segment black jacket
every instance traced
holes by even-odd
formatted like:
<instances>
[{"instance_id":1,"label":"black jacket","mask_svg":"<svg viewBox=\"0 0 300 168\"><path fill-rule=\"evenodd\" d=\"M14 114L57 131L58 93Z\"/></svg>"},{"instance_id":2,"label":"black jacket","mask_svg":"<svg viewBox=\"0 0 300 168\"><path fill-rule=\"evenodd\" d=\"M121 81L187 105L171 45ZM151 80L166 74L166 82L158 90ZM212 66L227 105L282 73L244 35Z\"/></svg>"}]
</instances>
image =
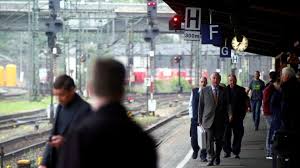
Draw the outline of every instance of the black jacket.
<instances>
[{"instance_id":1,"label":"black jacket","mask_svg":"<svg viewBox=\"0 0 300 168\"><path fill-rule=\"evenodd\" d=\"M229 97L227 98L229 106L231 106L232 116L232 122L234 123L236 122L244 119L246 114L247 106L247 95L245 90L246 89L240 86L236 85L235 85L232 90L231 90L230 86L227 86L226 89L227 94L225 94Z\"/></svg>"},{"instance_id":2,"label":"black jacket","mask_svg":"<svg viewBox=\"0 0 300 168\"><path fill-rule=\"evenodd\" d=\"M69 138L69 137L73 131L79 124L81 122L88 116L92 114L91 106L78 95L76 93L74 98L69 105L67 105L66 109L71 113L68 118L60 118L61 121L65 121L63 124L59 125L58 119L59 113L63 112L63 107L60 105L58 105L56 114L54 126L51 132L50 136L57 135L61 135L64 137L65 143L67 143ZM49 168L56 168L58 164L59 164L61 151L63 150L63 146L60 150L54 148L47 144L46 147L43 158L42 165L48 166L46 167Z\"/></svg>"},{"instance_id":3,"label":"black jacket","mask_svg":"<svg viewBox=\"0 0 300 168\"><path fill-rule=\"evenodd\" d=\"M66 144L63 157L64 163L59 168L117 168L121 167L136 168L157 168L157 155L154 141L135 123L127 116L126 109L119 103L111 103L99 109L94 117L90 117L83 122L76 132L70 139L70 141Z\"/></svg>"},{"instance_id":4,"label":"black jacket","mask_svg":"<svg viewBox=\"0 0 300 168\"><path fill-rule=\"evenodd\" d=\"M292 78L286 82L282 84L282 103L281 116L283 123L282 127L283 126L286 129L293 131L299 130L298 121L299 123L299 105L300 85L299 80L298 82L296 78Z\"/></svg>"}]
</instances>

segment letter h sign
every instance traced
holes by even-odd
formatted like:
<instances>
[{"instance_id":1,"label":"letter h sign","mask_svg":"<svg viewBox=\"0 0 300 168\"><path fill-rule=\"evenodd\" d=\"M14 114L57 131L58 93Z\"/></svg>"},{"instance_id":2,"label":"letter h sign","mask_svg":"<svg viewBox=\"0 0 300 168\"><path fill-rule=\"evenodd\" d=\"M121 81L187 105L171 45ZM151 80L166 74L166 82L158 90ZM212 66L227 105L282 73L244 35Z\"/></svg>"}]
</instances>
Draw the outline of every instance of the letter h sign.
<instances>
[{"instance_id":1,"label":"letter h sign","mask_svg":"<svg viewBox=\"0 0 300 168\"><path fill-rule=\"evenodd\" d=\"M201 19L201 8L195 8L187 7L185 13L185 30L193 30L200 31Z\"/></svg>"}]
</instances>

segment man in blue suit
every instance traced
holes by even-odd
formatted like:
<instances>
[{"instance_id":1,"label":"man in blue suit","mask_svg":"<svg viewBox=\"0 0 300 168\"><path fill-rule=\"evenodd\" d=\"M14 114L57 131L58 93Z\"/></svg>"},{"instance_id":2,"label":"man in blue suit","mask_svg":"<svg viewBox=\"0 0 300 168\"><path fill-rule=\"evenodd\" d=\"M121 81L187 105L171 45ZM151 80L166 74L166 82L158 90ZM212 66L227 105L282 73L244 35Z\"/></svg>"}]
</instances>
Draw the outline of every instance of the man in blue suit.
<instances>
[{"instance_id":1,"label":"man in blue suit","mask_svg":"<svg viewBox=\"0 0 300 168\"><path fill-rule=\"evenodd\" d=\"M207 78L205 77L201 77L200 80L200 86L199 88L197 87L193 89L192 90L192 91L189 104L189 115L191 119L190 134L191 140L191 144L193 151L192 159L196 159L198 156L199 149L200 151L200 158L202 162L207 162L206 155L207 157L206 149L202 149L200 150L200 148L198 144L198 137L197 133L198 119L198 110L199 100L199 96L201 93L201 89L207 86Z\"/></svg>"},{"instance_id":2,"label":"man in blue suit","mask_svg":"<svg viewBox=\"0 0 300 168\"><path fill-rule=\"evenodd\" d=\"M56 110L56 114L55 121L53 128L51 132L50 137L45 150L42 163L38 168L56 168L59 164L60 160L59 159L63 149L64 143L67 143L68 139L74 128L78 126L80 122L92 113L90 105L82 99L79 95L74 92L76 88L73 80L70 76L64 75L60 75L62 76L57 77L53 85L53 91L58 100L59 104Z\"/></svg>"}]
</instances>

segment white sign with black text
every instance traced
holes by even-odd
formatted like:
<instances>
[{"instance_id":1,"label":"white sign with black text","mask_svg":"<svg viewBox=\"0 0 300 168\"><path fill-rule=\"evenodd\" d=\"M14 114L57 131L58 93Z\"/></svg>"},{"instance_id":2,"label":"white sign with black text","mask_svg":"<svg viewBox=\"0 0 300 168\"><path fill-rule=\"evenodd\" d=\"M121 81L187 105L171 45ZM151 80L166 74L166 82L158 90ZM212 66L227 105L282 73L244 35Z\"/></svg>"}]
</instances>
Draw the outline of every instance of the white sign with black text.
<instances>
[{"instance_id":1,"label":"white sign with black text","mask_svg":"<svg viewBox=\"0 0 300 168\"><path fill-rule=\"evenodd\" d=\"M238 62L238 56L237 55L233 55L232 58L232 62L233 64L237 64Z\"/></svg>"},{"instance_id":2,"label":"white sign with black text","mask_svg":"<svg viewBox=\"0 0 300 168\"><path fill-rule=\"evenodd\" d=\"M200 41L200 36L201 38L200 31L185 31L184 34L184 39L190 41Z\"/></svg>"},{"instance_id":3,"label":"white sign with black text","mask_svg":"<svg viewBox=\"0 0 300 168\"><path fill-rule=\"evenodd\" d=\"M187 7L185 13L185 29L184 36L185 40L194 41L200 41L200 35L201 17L201 8L197 8Z\"/></svg>"}]
</instances>

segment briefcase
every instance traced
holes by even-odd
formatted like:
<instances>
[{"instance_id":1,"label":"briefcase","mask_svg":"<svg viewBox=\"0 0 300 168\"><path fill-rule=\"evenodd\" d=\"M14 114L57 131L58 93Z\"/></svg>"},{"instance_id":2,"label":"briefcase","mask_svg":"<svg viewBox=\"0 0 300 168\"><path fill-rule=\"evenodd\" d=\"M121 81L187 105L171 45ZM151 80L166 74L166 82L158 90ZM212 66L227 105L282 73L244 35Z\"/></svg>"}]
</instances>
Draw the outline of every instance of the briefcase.
<instances>
[{"instance_id":1,"label":"briefcase","mask_svg":"<svg viewBox=\"0 0 300 168\"><path fill-rule=\"evenodd\" d=\"M198 146L199 144L200 149L206 149L207 137L206 139L207 135L205 129L201 126L197 126L198 142Z\"/></svg>"}]
</instances>

